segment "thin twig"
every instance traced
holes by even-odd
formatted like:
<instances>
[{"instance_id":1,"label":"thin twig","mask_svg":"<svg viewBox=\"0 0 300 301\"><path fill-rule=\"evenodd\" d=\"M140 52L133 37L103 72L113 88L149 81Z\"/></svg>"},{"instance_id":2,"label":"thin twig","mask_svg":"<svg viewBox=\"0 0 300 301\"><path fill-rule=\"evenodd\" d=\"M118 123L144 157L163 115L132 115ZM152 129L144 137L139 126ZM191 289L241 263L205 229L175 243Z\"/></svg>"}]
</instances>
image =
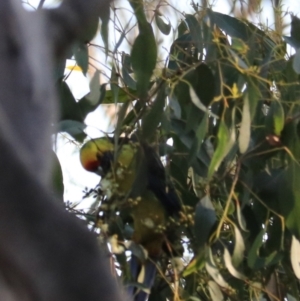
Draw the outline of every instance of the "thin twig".
<instances>
[{"instance_id":1,"label":"thin twig","mask_svg":"<svg viewBox=\"0 0 300 301\"><path fill-rule=\"evenodd\" d=\"M38 10L42 9L43 5L45 1L46 0L40 0L39 4L37 8L37 10Z\"/></svg>"}]
</instances>

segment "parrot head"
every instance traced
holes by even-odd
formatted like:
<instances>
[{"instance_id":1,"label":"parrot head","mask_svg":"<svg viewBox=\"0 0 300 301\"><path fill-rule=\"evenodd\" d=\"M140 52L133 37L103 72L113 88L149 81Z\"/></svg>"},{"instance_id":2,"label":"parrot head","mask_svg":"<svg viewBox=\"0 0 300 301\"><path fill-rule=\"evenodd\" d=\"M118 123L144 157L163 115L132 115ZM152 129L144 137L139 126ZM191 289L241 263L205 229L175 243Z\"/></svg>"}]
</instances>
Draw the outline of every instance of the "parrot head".
<instances>
[{"instance_id":1,"label":"parrot head","mask_svg":"<svg viewBox=\"0 0 300 301\"><path fill-rule=\"evenodd\" d=\"M131 164L135 155L137 148L136 144L131 142L127 143L121 143L121 145L118 145L119 149L117 152L117 158L115 161L114 158L115 152L113 140L108 137L103 137L99 138L93 139L87 142L81 147L80 152L80 160L83 167L85 170L96 173L104 177L111 168L113 163L118 165L114 167L129 168Z\"/></svg>"},{"instance_id":2,"label":"parrot head","mask_svg":"<svg viewBox=\"0 0 300 301\"><path fill-rule=\"evenodd\" d=\"M100 137L102 138L93 139L87 142L81 147L80 152L80 160L83 167L85 170L96 173L102 176L110 167L111 162L113 159L113 153L114 147L112 142L109 138L105 137Z\"/></svg>"},{"instance_id":3,"label":"parrot head","mask_svg":"<svg viewBox=\"0 0 300 301\"><path fill-rule=\"evenodd\" d=\"M131 188L136 178L137 161L134 159L138 148L136 144L124 139L119 139L119 143L116 151L114 147L114 141L108 137L102 137L100 138L92 139L84 144L80 151L80 160L83 167L86 170L100 175L102 178L100 183L103 190L109 198L113 195L127 195Z\"/></svg>"}]
</instances>

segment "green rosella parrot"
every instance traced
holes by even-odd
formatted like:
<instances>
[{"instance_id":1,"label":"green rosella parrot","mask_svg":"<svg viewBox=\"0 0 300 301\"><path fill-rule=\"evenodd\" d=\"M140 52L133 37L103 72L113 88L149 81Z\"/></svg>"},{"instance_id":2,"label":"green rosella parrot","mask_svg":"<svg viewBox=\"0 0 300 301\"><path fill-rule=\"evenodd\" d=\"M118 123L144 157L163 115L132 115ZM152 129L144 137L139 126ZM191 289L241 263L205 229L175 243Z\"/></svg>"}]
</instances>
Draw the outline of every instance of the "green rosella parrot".
<instances>
[{"instance_id":1,"label":"green rosella parrot","mask_svg":"<svg viewBox=\"0 0 300 301\"><path fill-rule=\"evenodd\" d=\"M149 259L142 264L139 261L133 254L130 264L132 279L138 282L142 282L144 289L129 288L129 293L134 296L134 301L145 301L153 285L156 273L156 267L155 262L161 254L165 238L164 230L168 221L168 216L175 216L179 213L181 206L179 199L173 187L167 180L164 167L159 157L153 148L149 145L125 138L120 139L116 150L114 146L115 144L113 139L105 137L93 139L84 144L80 151L80 158L82 166L87 170L98 174L102 177L100 183L101 187L108 199L134 200L130 208L130 214L133 220L133 229L132 242L140 245L147 251ZM145 270L143 280L138 280L141 268Z\"/></svg>"}]
</instances>

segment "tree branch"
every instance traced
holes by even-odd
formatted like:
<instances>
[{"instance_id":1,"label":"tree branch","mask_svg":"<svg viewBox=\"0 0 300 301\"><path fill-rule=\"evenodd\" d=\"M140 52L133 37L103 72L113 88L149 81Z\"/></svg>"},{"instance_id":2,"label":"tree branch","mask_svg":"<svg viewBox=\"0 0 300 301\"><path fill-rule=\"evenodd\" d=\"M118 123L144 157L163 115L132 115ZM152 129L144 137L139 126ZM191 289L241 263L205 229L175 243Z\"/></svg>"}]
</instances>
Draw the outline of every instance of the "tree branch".
<instances>
[{"instance_id":1,"label":"tree branch","mask_svg":"<svg viewBox=\"0 0 300 301\"><path fill-rule=\"evenodd\" d=\"M37 10L43 9L42 8L45 2L45 0L40 0L39 5L38 4Z\"/></svg>"}]
</instances>

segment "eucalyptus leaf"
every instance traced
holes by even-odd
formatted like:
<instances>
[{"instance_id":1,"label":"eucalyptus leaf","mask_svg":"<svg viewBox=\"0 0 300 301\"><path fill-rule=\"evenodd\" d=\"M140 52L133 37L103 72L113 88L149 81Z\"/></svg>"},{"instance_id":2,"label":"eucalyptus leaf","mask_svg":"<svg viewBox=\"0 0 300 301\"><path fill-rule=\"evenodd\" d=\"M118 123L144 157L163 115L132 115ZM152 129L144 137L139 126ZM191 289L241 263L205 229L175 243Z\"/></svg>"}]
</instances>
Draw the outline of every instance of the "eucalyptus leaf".
<instances>
[{"instance_id":1,"label":"eucalyptus leaf","mask_svg":"<svg viewBox=\"0 0 300 301\"><path fill-rule=\"evenodd\" d=\"M223 257L226 268L227 268L231 275L238 279L245 280L246 280L246 276L239 272L233 264L231 255L226 247L225 249L224 247L224 252Z\"/></svg>"},{"instance_id":2,"label":"eucalyptus leaf","mask_svg":"<svg viewBox=\"0 0 300 301\"><path fill-rule=\"evenodd\" d=\"M249 146L250 141L251 129L251 118L250 114L249 97L247 93L244 99L243 110L242 115L242 119L240 128L239 141L239 147L240 151L242 154L246 152Z\"/></svg>"},{"instance_id":3,"label":"eucalyptus leaf","mask_svg":"<svg viewBox=\"0 0 300 301\"><path fill-rule=\"evenodd\" d=\"M298 239L294 236L292 237L291 252L290 254L292 267L295 274L298 279L300 279L300 263L299 259L300 247L300 243Z\"/></svg>"},{"instance_id":4,"label":"eucalyptus leaf","mask_svg":"<svg viewBox=\"0 0 300 301\"><path fill-rule=\"evenodd\" d=\"M171 30L171 24L169 20L168 19L168 23L164 22L164 21L158 13L156 13L155 16L155 20L158 27L161 32L166 35L170 35L169 34Z\"/></svg>"},{"instance_id":5,"label":"eucalyptus leaf","mask_svg":"<svg viewBox=\"0 0 300 301\"><path fill-rule=\"evenodd\" d=\"M251 31L247 23L240 20L234 17L224 14L210 10L209 9L208 14L212 23L215 24L229 35L232 37L239 38L245 41L249 41L248 40L251 35Z\"/></svg>"},{"instance_id":6,"label":"eucalyptus leaf","mask_svg":"<svg viewBox=\"0 0 300 301\"><path fill-rule=\"evenodd\" d=\"M186 14L185 19L185 21L188 25L189 30L191 34L192 40L194 41L196 48L197 46L198 51L202 53L203 49L202 32L200 24L194 15L188 14Z\"/></svg>"},{"instance_id":7,"label":"eucalyptus leaf","mask_svg":"<svg viewBox=\"0 0 300 301\"><path fill-rule=\"evenodd\" d=\"M230 288L230 287L228 283L224 278L221 273L214 261L211 249L209 247L208 253L208 257L207 261L205 265L207 271L217 284L226 289Z\"/></svg>"},{"instance_id":8,"label":"eucalyptus leaf","mask_svg":"<svg viewBox=\"0 0 300 301\"><path fill-rule=\"evenodd\" d=\"M59 204L62 205L64 200L64 187L63 174L60 162L55 152L53 150L52 154L53 158L52 159L52 167L51 171L52 183L52 189L56 200L57 198Z\"/></svg>"},{"instance_id":9,"label":"eucalyptus leaf","mask_svg":"<svg viewBox=\"0 0 300 301\"><path fill-rule=\"evenodd\" d=\"M207 241L208 241L209 235L211 232L217 220L216 215L216 213L211 201L209 195L205 195L199 202L196 207L195 218L195 233L197 245L199 249L203 248Z\"/></svg>"},{"instance_id":10,"label":"eucalyptus leaf","mask_svg":"<svg viewBox=\"0 0 300 301\"><path fill-rule=\"evenodd\" d=\"M145 114L142 120L142 132L143 136L146 139L152 136L155 132L158 126L162 119L162 117L164 110L166 94L164 88L165 84L163 83L159 92L156 97L156 98L153 103L149 109L148 113Z\"/></svg>"},{"instance_id":11,"label":"eucalyptus leaf","mask_svg":"<svg viewBox=\"0 0 300 301\"><path fill-rule=\"evenodd\" d=\"M218 142L217 147L212 157L208 172L208 178L210 179L213 175L213 174L219 167L222 161L228 153L232 147L235 141L235 136L233 135L234 131L234 128L230 133L224 121L222 119L220 122L218 133Z\"/></svg>"},{"instance_id":12,"label":"eucalyptus leaf","mask_svg":"<svg viewBox=\"0 0 300 301\"><path fill-rule=\"evenodd\" d=\"M221 290L216 282L210 280L208 283L208 287L210 295L213 301L223 301L224 299L224 298L223 294Z\"/></svg>"},{"instance_id":13,"label":"eucalyptus leaf","mask_svg":"<svg viewBox=\"0 0 300 301\"><path fill-rule=\"evenodd\" d=\"M89 57L88 52L88 48L86 44L82 43L78 44L77 44L73 47L73 51L75 58L76 62L80 68L81 68L84 75L86 75L88 68L88 61Z\"/></svg>"},{"instance_id":14,"label":"eucalyptus leaf","mask_svg":"<svg viewBox=\"0 0 300 301\"><path fill-rule=\"evenodd\" d=\"M139 97L143 99L147 98L148 89L150 82L151 77L153 73L156 64L157 54L157 47L155 39L151 25L148 23L143 25L143 28L140 28L140 32L133 44L131 52L131 60L132 66L137 82L137 89Z\"/></svg>"},{"instance_id":15,"label":"eucalyptus leaf","mask_svg":"<svg viewBox=\"0 0 300 301\"><path fill-rule=\"evenodd\" d=\"M293 60L293 68L297 74L300 74L300 49L299 47L296 51L296 53Z\"/></svg>"},{"instance_id":16,"label":"eucalyptus leaf","mask_svg":"<svg viewBox=\"0 0 300 301\"><path fill-rule=\"evenodd\" d=\"M109 31L109 27L110 11L110 7L108 6L104 6L101 13L101 27L100 31L102 39L104 43L105 49L105 53L107 57L108 54L108 43Z\"/></svg>"}]
</instances>

